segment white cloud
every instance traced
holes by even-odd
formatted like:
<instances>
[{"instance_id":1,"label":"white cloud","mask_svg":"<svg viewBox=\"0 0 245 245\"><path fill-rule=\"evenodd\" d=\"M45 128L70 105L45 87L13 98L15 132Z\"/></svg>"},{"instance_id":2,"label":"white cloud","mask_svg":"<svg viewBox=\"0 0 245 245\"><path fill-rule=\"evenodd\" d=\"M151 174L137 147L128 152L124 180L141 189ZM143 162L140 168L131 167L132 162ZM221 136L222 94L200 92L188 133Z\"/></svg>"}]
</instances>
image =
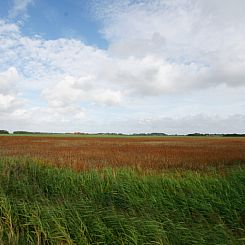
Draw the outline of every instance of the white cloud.
<instances>
[{"instance_id":1,"label":"white cloud","mask_svg":"<svg viewBox=\"0 0 245 245\"><path fill-rule=\"evenodd\" d=\"M238 0L234 2L226 1L222 1L224 2L207 0L191 1L187 0L181 1L139 1L135 2L127 1L110 1L110 8L104 7L99 4L100 8L100 16L102 15L105 25L103 32L105 36L110 42L109 53L115 57L120 57L125 60L128 57L135 57L138 61L139 66L145 58L153 56L155 60L161 61L155 69L155 73L152 71L151 81L156 82L159 77L163 88L167 82L175 89L186 87L189 89L191 87L206 87L215 86L218 84L226 84L229 86L245 86L245 66L245 30L243 26L245 19L243 12L245 8L244 2ZM171 66L170 74L177 74L176 79L172 79L162 73ZM153 86L152 91L159 88ZM151 92L146 85L145 89ZM139 75L138 79L143 80ZM162 75L159 76L159 70ZM140 86L144 87L144 83Z\"/></svg>"},{"instance_id":2,"label":"white cloud","mask_svg":"<svg viewBox=\"0 0 245 245\"><path fill-rule=\"evenodd\" d=\"M29 5L33 3L33 0L13 0L13 5L9 12L9 17L11 18L15 18L19 16L20 15L26 14L26 11Z\"/></svg>"},{"instance_id":3,"label":"white cloud","mask_svg":"<svg viewBox=\"0 0 245 245\"><path fill-rule=\"evenodd\" d=\"M119 120L111 122L106 122L102 127L110 129L115 132L137 133L148 132L162 132L168 134L178 134L201 133L210 133L214 134L231 133L245 133L244 125L245 121L245 116L240 114L233 114L229 116L225 117L226 116L211 115L195 114L197 115L189 116L191 115L180 117L156 117L158 116L135 119ZM236 122L234 125L234 121Z\"/></svg>"},{"instance_id":4,"label":"white cloud","mask_svg":"<svg viewBox=\"0 0 245 245\"><path fill-rule=\"evenodd\" d=\"M122 101L122 93L119 91L115 91L108 89L102 89L98 90L95 90L91 96L95 102L98 102L99 104L112 105L116 105L121 103Z\"/></svg>"},{"instance_id":5,"label":"white cloud","mask_svg":"<svg viewBox=\"0 0 245 245\"><path fill-rule=\"evenodd\" d=\"M20 102L15 96L11 95L7 94L9 95L0 94L0 113L6 112L10 112L11 111L15 108L20 105Z\"/></svg>"},{"instance_id":6,"label":"white cloud","mask_svg":"<svg viewBox=\"0 0 245 245\"><path fill-rule=\"evenodd\" d=\"M2 40L3 37L8 34L9 35L11 35L13 33L18 33L19 31L19 27L15 24L10 23L6 23L6 22L0 19L0 31L1 39L2 43L4 40Z\"/></svg>"},{"instance_id":7,"label":"white cloud","mask_svg":"<svg viewBox=\"0 0 245 245\"><path fill-rule=\"evenodd\" d=\"M16 85L17 81L18 83L19 75L15 67L10 67L9 69L3 72L0 72L0 94L6 94L11 92L15 90Z\"/></svg>"},{"instance_id":8,"label":"white cloud","mask_svg":"<svg viewBox=\"0 0 245 245\"><path fill-rule=\"evenodd\" d=\"M9 121L23 123L32 120L35 127L44 125L59 129L66 128L79 130L79 125L85 123L88 130L93 125L110 130L108 124L104 123L108 118L124 118L137 122L137 118L143 118L153 117L142 130L149 130L151 126L158 125L157 114L162 118L171 118L176 130L183 125L184 130L189 128L187 119L174 119L179 112L179 118L191 118L190 126L205 120L199 115L195 119L191 117L201 114L205 119L216 110L221 119L215 121L231 123L231 120L223 119L235 114L242 114L243 93L245 86L245 30L243 26L245 19L244 12L245 6L243 1L238 0L234 2L213 0L174 0L122 1L109 0L101 2L96 1L98 18L103 21L104 26L102 32L109 44L108 49L104 50L84 44L81 40L63 38L52 40L46 40L40 37L30 37L23 35L17 25L0 21L0 119L6 117ZM16 1L11 11L13 17L23 13L32 1ZM119 125L137 129L137 124L124 123ZM215 123L208 123L206 128L215 129ZM222 92L226 97L226 102L222 98ZM243 129L241 122L238 128ZM35 117L43 119L38 121ZM87 124L90 119L94 121ZM101 120L101 126L97 123ZM223 124L223 130L227 127Z\"/></svg>"},{"instance_id":9,"label":"white cloud","mask_svg":"<svg viewBox=\"0 0 245 245\"><path fill-rule=\"evenodd\" d=\"M65 107L72 104L76 104L82 102L90 101L91 103L95 103L107 105L113 105L120 104L122 95L120 91L117 91L100 87L99 88L97 82L93 76L85 76L77 78L71 76L67 76L60 81L52 88L45 89L43 92L43 96L48 100L51 106L56 107Z\"/></svg>"},{"instance_id":10,"label":"white cloud","mask_svg":"<svg viewBox=\"0 0 245 245\"><path fill-rule=\"evenodd\" d=\"M18 107L22 106L23 102L23 100L19 95L17 86L19 81L20 77L15 67L11 67L7 70L2 72L0 72L0 114L2 113L6 113L14 111Z\"/></svg>"}]
</instances>

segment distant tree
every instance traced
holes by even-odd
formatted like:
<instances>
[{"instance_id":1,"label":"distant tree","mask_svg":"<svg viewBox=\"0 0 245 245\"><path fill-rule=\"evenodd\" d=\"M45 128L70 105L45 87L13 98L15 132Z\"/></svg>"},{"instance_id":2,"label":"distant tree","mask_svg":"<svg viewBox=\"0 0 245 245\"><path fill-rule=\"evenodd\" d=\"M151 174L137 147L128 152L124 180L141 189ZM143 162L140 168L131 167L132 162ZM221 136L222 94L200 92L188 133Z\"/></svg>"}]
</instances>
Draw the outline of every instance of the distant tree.
<instances>
[{"instance_id":1,"label":"distant tree","mask_svg":"<svg viewBox=\"0 0 245 245\"><path fill-rule=\"evenodd\" d=\"M187 136L208 136L208 134L197 133L193 133L191 134L187 134Z\"/></svg>"},{"instance_id":2,"label":"distant tree","mask_svg":"<svg viewBox=\"0 0 245 245\"><path fill-rule=\"evenodd\" d=\"M6 130L0 130L0 134L8 134L10 133Z\"/></svg>"},{"instance_id":3,"label":"distant tree","mask_svg":"<svg viewBox=\"0 0 245 245\"><path fill-rule=\"evenodd\" d=\"M136 133L132 134L132 136L167 136L167 134L163 133Z\"/></svg>"},{"instance_id":4,"label":"distant tree","mask_svg":"<svg viewBox=\"0 0 245 245\"><path fill-rule=\"evenodd\" d=\"M14 131L13 134L60 134L58 133L53 133L41 132L37 132L23 131Z\"/></svg>"},{"instance_id":5,"label":"distant tree","mask_svg":"<svg viewBox=\"0 0 245 245\"><path fill-rule=\"evenodd\" d=\"M245 137L245 134L239 134L234 133L230 134L223 134L223 137Z\"/></svg>"},{"instance_id":6,"label":"distant tree","mask_svg":"<svg viewBox=\"0 0 245 245\"><path fill-rule=\"evenodd\" d=\"M30 134L30 132L24 131L14 131L13 134Z\"/></svg>"}]
</instances>

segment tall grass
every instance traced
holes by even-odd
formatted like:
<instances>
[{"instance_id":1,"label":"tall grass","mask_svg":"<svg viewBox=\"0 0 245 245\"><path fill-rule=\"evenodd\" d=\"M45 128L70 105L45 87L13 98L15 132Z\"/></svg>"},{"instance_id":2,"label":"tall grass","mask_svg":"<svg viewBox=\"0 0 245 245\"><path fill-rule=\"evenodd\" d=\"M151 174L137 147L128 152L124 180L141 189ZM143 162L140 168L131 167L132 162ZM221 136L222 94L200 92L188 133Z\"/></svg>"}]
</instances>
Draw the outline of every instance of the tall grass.
<instances>
[{"instance_id":1,"label":"tall grass","mask_svg":"<svg viewBox=\"0 0 245 245\"><path fill-rule=\"evenodd\" d=\"M214 171L208 174L201 174L197 172L190 171L156 174L139 174L134 170L126 169L116 169L93 170L78 173L68 169L61 169L44 166L29 160L12 159L2 158L0 162L0 244L140 244L225 244L243 244L245 237L245 170L240 167L223 176Z\"/></svg>"},{"instance_id":2,"label":"tall grass","mask_svg":"<svg viewBox=\"0 0 245 245\"><path fill-rule=\"evenodd\" d=\"M119 167L133 167L137 169L142 169L143 171L152 170L160 171L168 169L175 169L204 170L211 167L222 169L228 166L239 165L245 164L245 138L239 138L191 137L169 137L117 138L99 138L83 137L79 138L75 137L38 137L14 136L10 137L4 136L0 136L0 156L15 156L30 157L54 166L64 167L69 167L78 171L97 168Z\"/></svg>"}]
</instances>

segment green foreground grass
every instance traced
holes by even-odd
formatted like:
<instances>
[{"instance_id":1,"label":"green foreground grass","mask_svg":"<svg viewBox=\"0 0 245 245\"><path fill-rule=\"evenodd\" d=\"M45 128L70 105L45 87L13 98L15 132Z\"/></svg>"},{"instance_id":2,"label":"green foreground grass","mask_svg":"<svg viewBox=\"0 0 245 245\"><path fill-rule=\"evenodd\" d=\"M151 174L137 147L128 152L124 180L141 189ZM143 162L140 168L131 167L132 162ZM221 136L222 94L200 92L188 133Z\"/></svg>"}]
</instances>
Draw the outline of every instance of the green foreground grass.
<instances>
[{"instance_id":1,"label":"green foreground grass","mask_svg":"<svg viewBox=\"0 0 245 245\"><path fill-rule=\"evenodd\" d=\"M110 169L77 173L70 170L53 168L34 163L30 160L2 159L0 163L0 244L137 244L244 244L245 240L245 170L240 168L232 171L224 176L214 172L210 174L202 174L193 172L156 174L141 175L130 169L115 170Z\"/></svg>"}]
</instances>

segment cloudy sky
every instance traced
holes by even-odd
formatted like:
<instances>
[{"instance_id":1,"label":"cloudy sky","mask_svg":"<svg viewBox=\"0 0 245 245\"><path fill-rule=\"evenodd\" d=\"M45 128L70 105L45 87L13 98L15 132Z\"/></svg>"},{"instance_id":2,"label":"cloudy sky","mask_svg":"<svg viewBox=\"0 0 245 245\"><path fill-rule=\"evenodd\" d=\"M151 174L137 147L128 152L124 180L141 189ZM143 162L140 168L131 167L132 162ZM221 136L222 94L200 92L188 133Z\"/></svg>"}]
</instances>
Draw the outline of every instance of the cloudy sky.
<instances>
[{"instance_id":1,"label":"cloudy sky","mask_svg":"<svg viewBox=\"0 0 245 245\"><path fill-rule=\"evenodd\" d=\"M221 133L245 133L245 0L94 0L0 0L0 129L58 132L122 132L126 133L141 132L189 133L194 132Z\"/></svg>"}]
</instances>

